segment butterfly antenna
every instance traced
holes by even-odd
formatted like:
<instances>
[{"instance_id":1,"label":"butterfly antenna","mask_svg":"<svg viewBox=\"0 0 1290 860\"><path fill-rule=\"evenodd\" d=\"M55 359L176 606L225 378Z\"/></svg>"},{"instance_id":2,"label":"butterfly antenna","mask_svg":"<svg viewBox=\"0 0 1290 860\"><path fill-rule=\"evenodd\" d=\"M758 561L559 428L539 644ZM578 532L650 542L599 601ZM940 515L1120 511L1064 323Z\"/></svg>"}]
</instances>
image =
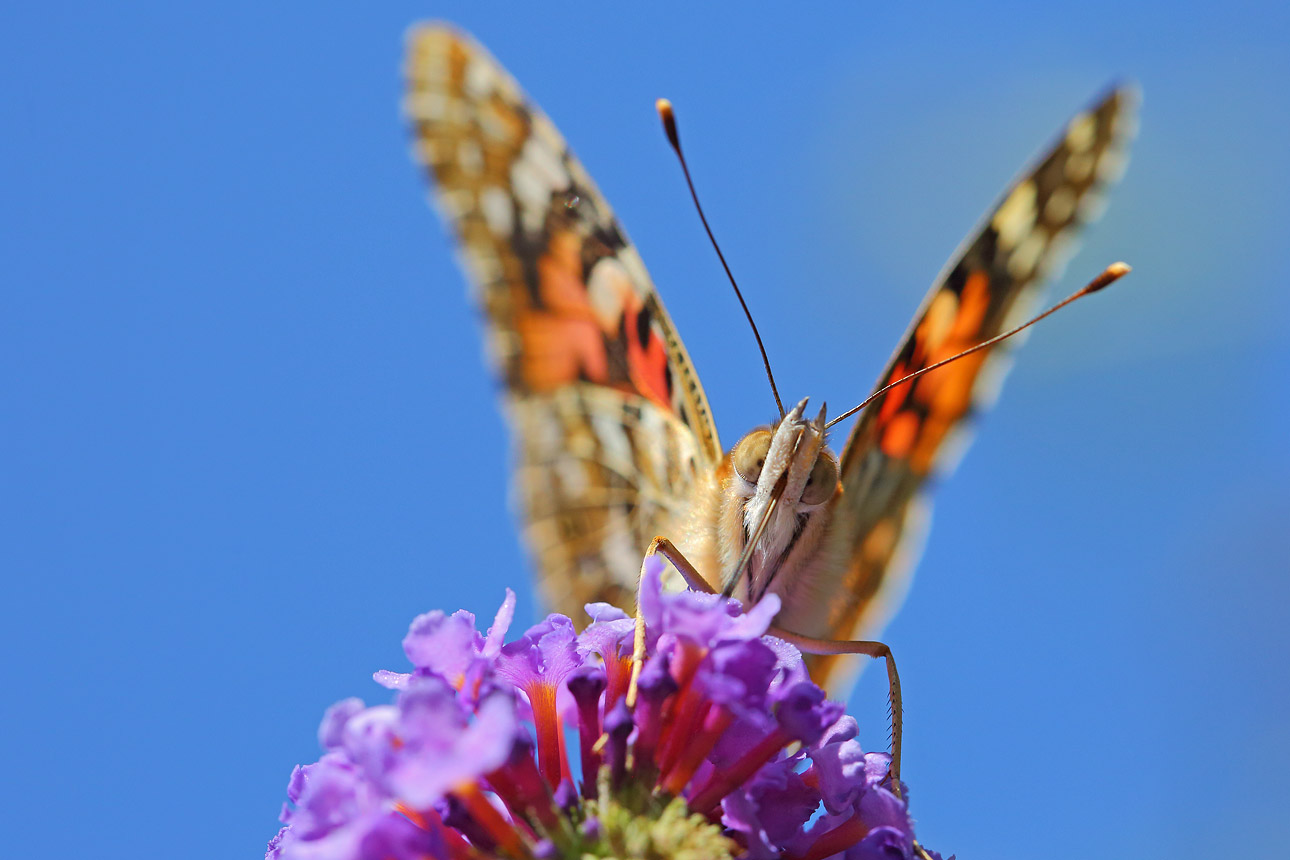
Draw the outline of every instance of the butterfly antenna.
<instances>
[{"instance_id":1,"label":"butterfly antenna","mask_svg":"<svg viewBox=\"0 0 1290 860\"><path fill-rule=\"evenodd\" d=\"M978 351L988 348L1015 335L1086 295L1102 290L1131 271L1131 267L1124 262L1116 262L1109 266L1084 287L1028 321L1016 327L945 359L902 377L878 389L856 406L829 421L825 428L831 427L856 413L891 389Z\"/></svg>"},{"instance_id":2,"label":"butterfly antenna","mask_svg":"<svg viewBox=\"0 0 1290 860\"><path fill-rule=\"evenodd\" d=\"M666 135L679 160L696 209L710 241L713 246L740 303L756 340L763 362L765 370L781 419L786 415L771 368L770 362L761 337L747 304L704 214L692 180L690 172L681 148L674 113L670 101L666 99L657 99L656 109L663 123Z\"/></svg>"}]
</instances>

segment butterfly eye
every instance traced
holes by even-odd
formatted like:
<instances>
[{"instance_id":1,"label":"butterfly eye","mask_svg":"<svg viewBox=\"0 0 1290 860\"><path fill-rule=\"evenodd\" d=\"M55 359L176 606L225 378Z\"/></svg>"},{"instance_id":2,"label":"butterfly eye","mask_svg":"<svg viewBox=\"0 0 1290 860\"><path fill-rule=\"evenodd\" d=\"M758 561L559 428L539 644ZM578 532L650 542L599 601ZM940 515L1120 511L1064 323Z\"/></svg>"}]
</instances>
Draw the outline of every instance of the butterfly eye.
<instances>
[{"instance_id":1,"label":"butterfly eye","mask_svg":"<svg viewBox=\"0 0 1290 860\"><path fill-rule=\"evenodd\" d=\"M835 460L826 453L821 452L813 467L801 497L801 503L807 505L816 505L821 504L829 500L837 490L838 484L838 469Z\"/></svg>"},{"instance_id":2,"label":"butterfly eye","mask_svg":"<svg viewBox=\"0 0 1290 860\"><path fill-rule=\"evenodd\" d=\"M769 430L757 430L744 437L735 447L731 454L732 464L735 470L742 479L751 484L755 484L758 480L770 447L772 435Z\"/></svg>"}]
</instances>

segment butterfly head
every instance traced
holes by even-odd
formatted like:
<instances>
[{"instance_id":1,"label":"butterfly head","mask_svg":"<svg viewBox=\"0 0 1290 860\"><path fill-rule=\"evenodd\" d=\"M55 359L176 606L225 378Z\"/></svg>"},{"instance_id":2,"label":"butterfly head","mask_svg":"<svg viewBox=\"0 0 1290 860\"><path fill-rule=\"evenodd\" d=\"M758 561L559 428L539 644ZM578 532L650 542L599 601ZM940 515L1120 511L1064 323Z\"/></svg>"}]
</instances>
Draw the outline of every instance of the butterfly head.
<instances>
[{"instance_id":1,"label":"butterfly head","mask_svg":"<svg viewBox=\"0 0 1290 860\"><path fill-rule=\"evenodd\" d=\"M734 525L734 541L727 556L728 577L747 572L748 595L755 598L766 592L774 578L813 554L839 488L837 459L825 444L826 409L823 405L814 419L804 416L807 402L805 398L773 426L759 428L746 435L730 452L730 475L722 519ZM746 555L746 571L733 570ZM749 554L743 551L752 543Z\"/></svg>"}]
</instances>

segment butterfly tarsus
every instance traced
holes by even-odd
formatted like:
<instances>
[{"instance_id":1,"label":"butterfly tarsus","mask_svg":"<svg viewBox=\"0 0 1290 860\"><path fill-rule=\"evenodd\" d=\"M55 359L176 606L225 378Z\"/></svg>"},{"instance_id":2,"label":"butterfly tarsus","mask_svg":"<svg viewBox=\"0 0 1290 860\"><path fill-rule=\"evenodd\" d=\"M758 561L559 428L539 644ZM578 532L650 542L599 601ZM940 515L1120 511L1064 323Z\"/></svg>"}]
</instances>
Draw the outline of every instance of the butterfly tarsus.
<instances>
[{"instance_id":1,"label":"butterfly tarsus","mask_svg":"<svg viewBox=\"0 0 1290 860\"><path fill-rule=\"evenodd\" d=\"M644 556L645 561L655 555L662 555L680 574L689 588L704 593L713 593L713 589L671 541L661 536L656 536L651 542ZM636 611L631 675L625 704L630 708L635 708L639 677L642 670L646 645L646 632L645 621L638 604ZM643 580L645 569L643 560L640 575ZM637 591L639 594L639 581Z\"/></svg>"}]
</instances>

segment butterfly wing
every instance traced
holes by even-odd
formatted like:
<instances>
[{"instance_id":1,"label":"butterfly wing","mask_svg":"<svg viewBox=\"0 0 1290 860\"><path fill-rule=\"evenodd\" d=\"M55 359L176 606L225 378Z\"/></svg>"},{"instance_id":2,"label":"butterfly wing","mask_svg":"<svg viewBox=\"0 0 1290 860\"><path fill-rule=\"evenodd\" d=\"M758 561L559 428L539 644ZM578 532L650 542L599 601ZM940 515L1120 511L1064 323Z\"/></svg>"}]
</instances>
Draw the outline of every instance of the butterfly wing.
<instances>
[{"instance_id":1,"label":"butterfly wing","mask_svg":"<svg viewBox=\"0 0 1290 860\"><path fill-rule=\"evenodd\" d=\"M840 468L843 491L833 536L835 557L848 559L843 586L829 599L818 635L847 639L874 636L902 597L924 536L927 506L924 497L929 482L951 470L966 446L965 424L996 397L1011 352L1020 342L1016 337L887 391L861 412L843 451ZM1042 282L1059 263L1063 250L1079 226L1095 216L1101 192L1122 168L1124 147L1132 131L1135 94L1117 87L1074 118L1047 152L1007 190L999 202L953 256L928 293L874 390L981 342L1025 320L1033 310ZM812 671L817 680L826 678L835 660L821 657Z\"/></svg>"},{"instance_id":2,"label":"butterfly wing","mask_svg":"<svg viewBox=\"0 0 1290 860\"><path fill-rule=\"evenodd\" d=\"M722 456L716 432L698 377L641 261L601 194L551 123L484 48L465 35L441 25L425 25L409 36L407 113L412 124L416 154L430 171L440 210L455 231L476 298L485 311L487 348L505 384L507 411L517 441L516 493L526 521L526 539L537 560L539 586L550 608L577 618L589 600L631 607L642 553L654 535L671 531L701 470L710 468Z\"/></svg>"}]
</instances>

